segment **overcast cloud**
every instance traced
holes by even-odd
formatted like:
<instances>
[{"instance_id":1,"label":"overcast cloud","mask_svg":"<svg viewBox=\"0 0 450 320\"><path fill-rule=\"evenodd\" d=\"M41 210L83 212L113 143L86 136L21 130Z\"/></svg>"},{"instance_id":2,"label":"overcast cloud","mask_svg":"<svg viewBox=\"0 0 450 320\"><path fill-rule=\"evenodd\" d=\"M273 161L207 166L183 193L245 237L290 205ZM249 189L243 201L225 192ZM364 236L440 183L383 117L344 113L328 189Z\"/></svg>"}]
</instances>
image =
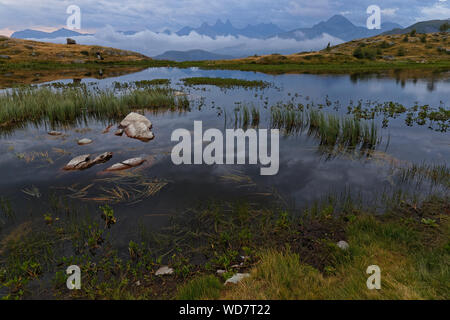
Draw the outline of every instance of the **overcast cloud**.
<instances>
[{"instance_id":1,"label":"overcast cloud","mask_svg":"<svg viewBox=\"0 0 450 320\"><path fill-rule=\"evenodd\" d=\"M447 0L292 0L153 0L46 0L0 0L0 30L8 30L12 31L27 28L58 28L64 26L67 18L66 9L71 4L78 5L82 10L82 26L84 30L90 31L111 25L117 30L149 30L158 31L168 28L173 31L187 25L197 27L203 22L213 23L219 18L224 20L230 19L233 24L240 27L250 24L273 22L285 29L292 29L300 27L310 26L335 14L343 14L357 25L364 25L367 18L366 9L369 5L379 5L383 11L383 19L399 23L406 26L420 20L426 19L449 18L449 5Z\"/></svg>"},{"instance_id":2,"label":"overcast cloud","mask_svg":"<svg viewBox=\"0 0 450 320\"><path fill-rule=\"evenodd\" d=\"M344 41L326 34L318 38L304 41L297 41L293 39L289 39L271 38L266 40L232 36L212 38L205 36L201 36L194 32L187 36L179 36L175 34L168 35L147 30L129 36L116 32L111 26L98 30L95 36L87 36L73 37L79 44L93 44L140 52L149 56L154 56L162 53L168 50L183 50L199 49L237 56L246 56L255 54L288 53L321 49L325 48L329 42L333 45L341 43ZM65 44L66 38L59 38L55 39L42 39L46 41Z\"/></svg>"}]
</instances>

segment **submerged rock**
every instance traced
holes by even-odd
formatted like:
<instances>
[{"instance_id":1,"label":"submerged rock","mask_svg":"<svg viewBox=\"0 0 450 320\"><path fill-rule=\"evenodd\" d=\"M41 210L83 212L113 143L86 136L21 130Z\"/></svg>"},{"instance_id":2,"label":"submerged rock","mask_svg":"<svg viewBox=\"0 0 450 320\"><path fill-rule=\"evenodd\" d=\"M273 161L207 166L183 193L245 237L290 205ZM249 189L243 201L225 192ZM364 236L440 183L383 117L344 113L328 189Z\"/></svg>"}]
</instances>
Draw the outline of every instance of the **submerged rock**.
<instances>
[{"instance_id":1,"label":"submerged rock","mask_svg":"<svg viewBox=\"0 0 450 320\"><path fill-rule=\"evenodd\" d=\"M97 164L104 163L111 159L113 154L111 153L113 152L106 152L102 154L101 154L92 160L91 159L89 154L85 155L78 156L71 160L63 169L66 170L81 170L89 168Z\"/></svg>"},{"instance_id":2,"label":"submerged rock","mask_svg":"<svg viewBox=\"0 0 450 320\"><path fill-rule=\"evenodd\" d=\"M125 117L122 121L119 126L119 130L123 128L123 131L128 137L141 140L146 142L152 140L154 137L153 133L149 130L152 128L152 123L144 116L138 113L132 112Z\"/></svg>"},{"instance_id":3,"label":"submerged rock","mask_svg":"<svg viewBox=\"0 0 450 320\"><path fill-rule=\"evenodd\" d=\"M236 284L238 283L244 279L250 277L250 274L248 273L238 273L233 276L225 281L225 285L230 284Z\"/></svg>"},{"instance_id":4,"label":"submerged rock","mask_svg":"<svg viewBox=\"0 0 450 320\"><path fill-rule=\"evenodd\" d=\"M105 170L106 171L116 171L125 170L131 168L136 167L144 163L147 160L137 157L139 158L132 158L113 165Z\"/></svg>"},{"instance_id":5,"label":"submerged rock","mask_svg":"<svg viewBox=\"0 0 450 320\"><path fill-rule=\"evenodd\" d=\"M91 144L93 141L92 140L87 138L84 138L77 141L78 145L84 145Z\"/></svg>"},{"instance_id":6,"label":"submerged rock","mask_svg":"<svg viewBox=\"0 0 450 320\"><path fill-rule=\"evenodd\" d=\"M90 155L88 154L84 154L86 155L81 155L74 158L70 161L68 162L64 168L64 170L80 170L84 168L90 160Z\"/></svg>"},{"instance_id":7,"label":"submerged rock","mask_svg":"<svg viewBox=\"0 0 450 320\"><path fill-rule=\"evenodd\" d=\"M62 132L56 131L49 131L48 134L54 136L58 136L62 135Z\"/></svg>"},{"instance_id":8,"label":"submerged rock","mask_svg":"<svg viewBox=\"0 0 450 320\"><path fill-rule=\"evenodd\" d=\"M345 250L347 250L349 248L349 244L345 241L342 240L338 242L337 245L340 249Z\"/></svg>"},{"instance_id":9,"label":"submerged rock","mask_svg":"<svg viewBox=\"0 0 450 320\"><path fill-rule=\"evenodd\" d=\"M105 163L106 162L112 158L113 154L112 152L105 152L96 157L92 162L95 164Z\"/></svg>"},{"instance_id":10,"label":"submerged rock","mask_svg":"<svg viewBox=\"0 0 450 320\"><path fill-rule=\"evenodd\" d=\"M167 266L164 266L160 268L156 271L155 275L158 276L166 275L170 275L174 273L174 270L171 268Z\"/></svg>"}]
</instances>

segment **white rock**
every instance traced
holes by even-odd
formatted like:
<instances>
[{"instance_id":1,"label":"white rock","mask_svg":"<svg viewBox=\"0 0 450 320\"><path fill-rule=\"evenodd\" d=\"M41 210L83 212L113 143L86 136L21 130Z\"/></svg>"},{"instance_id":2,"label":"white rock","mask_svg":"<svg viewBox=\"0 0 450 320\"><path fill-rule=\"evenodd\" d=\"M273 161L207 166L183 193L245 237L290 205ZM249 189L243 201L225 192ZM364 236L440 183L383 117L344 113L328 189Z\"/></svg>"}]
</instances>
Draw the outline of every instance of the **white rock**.
<instances>
[{"instance_id":1,"label":"white rock","mask_svg":"<svg viewBox=\"0 0 450 320\"><path fill-rule=\"evenodd\" d=\"M89 144L93 142L92 140L87 138L84 138L77 141L78 145L85 145Z\"/></svg>"},{"instance_id":2,"label":"white rock","mask_svg":"<svg viewBox=\"0 0 450 320\"><path fill-rule=\"evenodd\" d=\"M119 126L124 128L131 124L133 124L137 122L141 122L141 123L145 124L148 129L151 129L152 125L152 123L144 116L140 114L133 112L132 112L126 116L122 121Z\"/></svg>"},{"instance_id":3,"label":"white rock","mask_svg":"<svg viewBox=\"0 0 450 320\"><path fill-rule=\"evenodd\" d=\"M121 122L119 126L119 130L123 129L128 137L138 139L142 141L148 141L153 139L154 137L153 133L149 130L152 128L152 123L144 116L134 112L129 113ZM116 134L119 134L119 131Z\"/></svg>"},{"instance_id":4,"label":"white rock","mask_svg":"<svg viewBox=\"0 0 450 320\"><path fill-rule=\"evenodd\" d=\"M220 275L225 273L227 271L220 269L215 272Z\"/></svg>"},{"instance_id":5,"label":"white rock","mask_svg":"<svg viewBox=\"0 0 450 320\"><path fill-rule=\"evenodd\" d=\"M225 285L230 284L228 283L236 284L243 280L244 279L250 277L250 274L248 273L238 273L233 276L225 281Z\"/></svg>"},{"instance_id":6,"label":"white rock","mask_svg":"<svg viewBox=\"0 0 450 320\"><path fill-rule=\"evenodd\" d=\"M337 245L340 249L345 250L347 250L349 248L349 244L345 241L342 240L338 242Z\"/></svg>"},{"instance_id":7,"label":"white rock","mask_svg":"<svg viewBox=\"0 0 450 320\"><path fill-rule=\"evenodd\" d=\"M160 268L156 271L155 275L158 276L166 275L170 275L174 273L174 270L171 268L167 266L164 266Z\"/></svg>"}]
</instances>

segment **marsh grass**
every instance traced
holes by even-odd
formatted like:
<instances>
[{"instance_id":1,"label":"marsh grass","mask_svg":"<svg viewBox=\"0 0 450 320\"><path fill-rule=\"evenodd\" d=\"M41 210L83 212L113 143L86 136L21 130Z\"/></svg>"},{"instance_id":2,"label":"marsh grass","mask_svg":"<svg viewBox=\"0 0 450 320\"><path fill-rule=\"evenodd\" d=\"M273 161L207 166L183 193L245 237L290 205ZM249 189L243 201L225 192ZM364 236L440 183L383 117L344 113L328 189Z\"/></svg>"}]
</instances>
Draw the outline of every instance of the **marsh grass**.
<instances>
[{"instance_id":1,"label":"marsh grass","mask_svg":"<svg viewBox=\"0 0 450 320\"><path fill-rule=\"evenodd\" d=\"M357 148L361 150L369 150L374 149L380 142L378 135L378 130L374 122L370 124L362 121L355 117L341 117L316 109L310 109L307 111L302 107L295 106L292 104L276 105L271 108L271 126L274 128L283 129L286 134L292 134L307 131L308 135L316 138L320 140L320 146L335 147L342 151L353 150Z\"/></svg>"},{"instance_id":2,"label":"marsh grass","mask_svg":"<svg viewBox=\"0 0 450 320\"><path fill-rule=\"evenodd\" d=\"M198 77L193 77L191 78L185 78L180 80L186 85L190 86L199 85L212 85L223 88L234 88L238 87L249 88L256 88L263 89L269 87L270 83L264 81L256 80L233 79L231 78L220 78Z\"/></svg>"},{"instance_id":3,"label":"marsh grass","mask_svg":"<svg viewBox=\"0 0 450 320\"><path fill-rule=\"evenodd\" d=\"M189 109L189 102L186 97L175 97L172 90L167 88L159 88L125 91L118 94L108 90L90 90L85 86L70 87L59 90L44 88L25 87L7 91L0 96L0 126L4 129L21 125L28 122L39 124L43 122L52 125L71 124L84 121L90 118L101 120L117 119L126 115L132 110L138 109L183 111Z\"/></svg>"},{"instance_id":4,"label":"marsh grass","mask_svg":"<svg viewBox=\"0 0 450 320\"><path fill-rule=\"evenodd\" d=\"M430 181L435 185L440 184L447 188L450 188L450 170L446 164L428 164L424 162L420 164L414 163L405 167L401 167L397 168L399 178L402 183L416 181L417 184L421 184L426 178Z\"/></svg>"},{"instance_id":5,"label":"marsh grass","mask_svg":"<svg viewBox=\"0 0 450 320\"><path fill-rule=\"evenodd\" d=\"M249 126L256 129L259 125L260 119L260 112L258 108L253 105L251 107L245 104L239 106L234 109L234 128L240 128L247 129Z\"/></svg>"},{"instance_id":6,"label":"marsh grass","mask_svg":"<svg viewBox=\"0 0 450 320\"><path fill-rule=\"evenodd\" d=\"M84 201L88 201L102 203L127 203L127 205L132 205L145 199L154 196L170 183L164 179L150 178L138 172L128 171L114 173L111 177L108 177L95 179L91 184L84 186L80 186L77 184L70 186L64 188L67 197Z\"/></svg>"}]
</instances>

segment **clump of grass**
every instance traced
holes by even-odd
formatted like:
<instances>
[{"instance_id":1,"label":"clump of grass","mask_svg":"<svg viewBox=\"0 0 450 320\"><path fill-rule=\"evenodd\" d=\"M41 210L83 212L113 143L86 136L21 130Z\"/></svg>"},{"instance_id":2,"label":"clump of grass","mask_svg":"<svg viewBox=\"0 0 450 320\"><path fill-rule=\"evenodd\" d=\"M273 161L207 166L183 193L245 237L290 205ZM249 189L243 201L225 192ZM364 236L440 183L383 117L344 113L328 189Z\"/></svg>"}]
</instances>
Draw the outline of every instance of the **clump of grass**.
<instances>
[{"instance_id":1,"label":"clump of grass","mask_svg":"<svg viewBox=\"0 0 450 320\"><path fill-rule=\"evenodd\" d=\"M287 133L296 133L300 131L304 128L308 121L305 119L303 109L297 107L291 104L286 105L278 105L271 108L271 126L275 128L283 129Z\"/></svg>"},{"instance_id":2,"label":"clump of grass","mask_svg":"<svg viewBox=\"0 0 450 320\"><path fill-rule=\"evenodd\" d=\"M239 127L244 129L248 129L249 125L254 128L258 127L260 120L260 113L259 109L254 106L250 107L246 105L243 105L236 108L235 107L234 114L234 122L235 128Z\"/></svg>"},{"instance_id":3,"label":"clump of grass","mask_svg":"<svg viewBox=\"0 0 450 320\"><path fill-rule=\"evenodd\" d=\"M262 89L270 86L270 83L264 81L256 80L249 80L226 78L220 78L198 77L194 77L190 78L185 78L180 80L186 85L192 86L195 85L212 85L217 86L223 88L233 88L237 87L252 88L258 88Z\"/></svg>"},{"instance_id":4,"label":"clump of grass","mask_svg":"<svg viewBox=\"0 0 450 320\"><path fill-rule=\"evenodd\" d=\"M416 180L420 184L424 179L428 179L434 184L440 184L450 189L450 170L446 164L428 164L424 162L420 164L413 164L406 167L399 167L399 173L400 181L407 182Z\"/></svg>"},{"instance_id":5,"label":"clump of grass","mask_svg":"<svg viewBox=\"0 0 450 320\"><path fill-rule=\"evenodd\" d=\"M212 275L208 275L206 276L198 277L187 283L180 288L177 295L177 299L182 300L190 300L213 299L218 299L220 295L221 290L223 287L222 283L220 282L218 278Z\"/></svg>"},{"instance_id":6,"label":"clump of grass","mask_svg":"<svg viewBox=\"0 0 450 320\"><path fill-rule=\"evenodd\" d=\"M167 88L156 88L130 91L117 94L109 90L89 90L84 86L67 88L60 90L53 90L49 88L43 88L25 87L5 92L0 98L0 127L6 127L19 125L24 122L40 123L44 121L53 124L75 123L88 117L102 120L115 119L124 116L134 109L167 110L188 110L189 102L186 97L175 97L172 90Z\"/></svg>"},{"instance_id":7,"label":"clump of grass","mask_svg":"<svg viewBox=\"0 0 450 320\"><path fill-rule=\"evenodd\" d=\"M297 108L289 104L287 105L279 105L271 108L271 126L280 129L284 129L287 134L294 133L307 129L309 135L313 136L320 139L320 145L331 147L337 146L343 149L353 149L359 146L363 149L373 149L379 144L378 131L374 121L370 124L361 122L357 117L339 117L332 114L328 114L320 110L314 109L310 109L308 114L301 108Z\"/></svg>"}]
</instances>

